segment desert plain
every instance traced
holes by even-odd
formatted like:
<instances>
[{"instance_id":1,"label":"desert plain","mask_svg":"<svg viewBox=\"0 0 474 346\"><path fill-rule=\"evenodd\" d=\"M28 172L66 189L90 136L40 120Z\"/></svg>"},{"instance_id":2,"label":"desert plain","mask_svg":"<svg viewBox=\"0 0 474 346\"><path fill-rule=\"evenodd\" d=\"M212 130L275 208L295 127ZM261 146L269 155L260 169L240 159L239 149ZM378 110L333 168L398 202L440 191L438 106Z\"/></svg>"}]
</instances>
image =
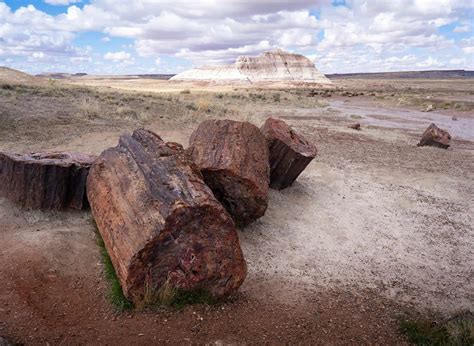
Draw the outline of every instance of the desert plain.
<instances>
[{"instance_id":1,"label":"desert plain","mask_svg":"<svg viewBox=\"0 0 474 346\"><path fill-rule=\"evenodd\" d=\"M283 119L317 146L318 155L290 188L270 191L269 206L264 217L239 231L240 242L248 265L248 277L237 294L214 305L190 305L178 310L162 308L118 312L108 300L109 284L104 278L95 228L88 211L43 212L23 209L0 197L0 336L19 343L36 344L81 344L93 342L108 344L192 343L331 344L404 344L408 341L400 331L400 320L423 318L433 321L474 309L474 222L474 86L472 79L454 78L441 79L337 77L331 87L268 85L228 85L182 82L125 76L82 76L56 80L25 75L3 68L0 72L0 151L24 152L47 150L64 150L95 154L116 145L120 135L141 127L154 131L166 140L182 143L186 148L191 132L205 119L230 119L250 122L260 127L269 116ZM450 148L416 147L421 135L431 122L450 132L452 139ZM347 127L360 122L360 132Z\"/></svg>"}]
</instances>

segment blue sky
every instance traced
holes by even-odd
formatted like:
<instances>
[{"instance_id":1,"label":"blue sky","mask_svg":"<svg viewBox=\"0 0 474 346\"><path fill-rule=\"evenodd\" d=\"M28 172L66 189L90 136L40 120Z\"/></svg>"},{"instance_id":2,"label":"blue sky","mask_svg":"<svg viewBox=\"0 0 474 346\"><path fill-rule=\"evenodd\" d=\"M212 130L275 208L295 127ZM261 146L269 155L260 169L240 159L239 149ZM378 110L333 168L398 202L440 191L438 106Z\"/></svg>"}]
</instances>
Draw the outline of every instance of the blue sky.
<instances>
[{"instance_id":1,"label":"blue sky","mask_svg":"<svg viewBox=\"0 0 474 346\"><path fill-rule=\"evenodd\" d=\"M439 69L474 69L474 41L473 34L474 2L469 0L297 0L290 1L272 0L203 0L199 1L179 0L131 1L103 0L20 0L0 1L0 64L32 73L51 72L84 72L98 74L175 73L196 65L228 63L240 55L256 55L264 51L279 48L303 54L311 58L323 73L363 72Z\"/></svg>"}]
</instances>

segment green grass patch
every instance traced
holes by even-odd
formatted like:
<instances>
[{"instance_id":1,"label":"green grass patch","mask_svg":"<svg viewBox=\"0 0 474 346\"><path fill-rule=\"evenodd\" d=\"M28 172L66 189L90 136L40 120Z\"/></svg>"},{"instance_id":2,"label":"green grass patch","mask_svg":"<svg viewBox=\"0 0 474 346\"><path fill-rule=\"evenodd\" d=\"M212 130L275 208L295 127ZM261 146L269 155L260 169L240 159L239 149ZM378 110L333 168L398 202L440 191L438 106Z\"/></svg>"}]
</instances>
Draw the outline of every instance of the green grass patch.
<instances>
[{"instance_id":1,"label":"green grass patch","mask_svg":"<svg viewBox=\"0 0 474 346\"><path fill-rule=\"evenodd\" d=\"M124 296L120 282L117 276L111 260L105 247L105 244L100 234L97 229L95 222L94 223L95 228L96 226L97 243L100 249L101 258L103 266L104 276L108 282L109 288L108 297L111 303L117 311L121 312L126 311L133 309L133 304Z\"/></svg>"},{"instance_id":2,"label":"green grass patch","mask_svg":"<svg viewBox=\"0 0 474 346\"><path fill-rule=\"evenodd\" d=\"M416 345L443 345L463 346L474 345L474 314L468 311L456 315L453 317L440 322L423 319L409 320L404 320L400 321L400 331L407 336L408 341Z\"/></svg>"}]
</instances>

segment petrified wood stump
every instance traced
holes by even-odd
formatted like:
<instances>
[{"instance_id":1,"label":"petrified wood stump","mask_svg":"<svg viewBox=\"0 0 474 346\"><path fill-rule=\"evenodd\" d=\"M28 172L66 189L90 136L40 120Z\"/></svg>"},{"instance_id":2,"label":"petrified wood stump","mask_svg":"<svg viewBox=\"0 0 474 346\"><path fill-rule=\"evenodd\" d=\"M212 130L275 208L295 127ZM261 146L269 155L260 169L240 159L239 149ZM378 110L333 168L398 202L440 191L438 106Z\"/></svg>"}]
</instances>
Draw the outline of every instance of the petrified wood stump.
<instances>
[{"instance_id":1,"label":"petrified wood stump","mask_svg":"<svg viewBox=\"0 0 474 346\"><path fill-rule=\"evenodd\" d=\"M225 296L238 289L246 275L246 266L234 224L230 216L215 198L203 179L198 167L185 154L181 147L173 143L167 144L156 134L140 129L129 135L122 136L117 147L104 151L92 167L87 182L87 192L93 215L122 286L125 296L137 304L153 299L166 289L177 289L185 291L206 290L216 299Z\"/></svg>"},{"instance_id":2,"label":"petrified wood stump","mask_svg":"<svg viewBox=\"0 0 474 346\"><path fill-rule=\"evenodd\" d=\"M265 123L260 129L266 138L267 143L269 150L270 174L270 187L280 190L289 186L294 182L299 175L317 154L317 150L315 146L309 142L302 136L297 133L282 120L272 118L268 118Z\"/></svg>"},{"instance_id":3,"label":"petrified wood stump","mask_svg":"<svg viewBox=\"0 0 474 346\"><path fill-rule=\"evenodd\" d=\"M67 208L82 209L88 205L85 191L87 175L95 157L77 153L62 152L19 154L11 153L0 153L0 195L27 208L47 210L58 210Z\"/></svg>"},{"instance_id":4,"label":"petrified wood stump","mask_svg":"<svg viewBox=\"0 0 474 346\"><path fill-rule=\"evenodd\" d=\"M206 183L212 190L217 199L222 203L239 225L246 225L264 215L268 202L269 174L268 154L265 139L257 127L247 122L240 122L228 120L209 120L202 123L191 135L189 153L200 168Z\"/></svg>"},{"instance_id":5,"label":"petrified wood stump","mask_svg":"<svg viewBox=\"0 0 474 346\"><path fill-rule=\"evenodd\" d=\"M421 139L417 146L432 146L447 149L450 145L451 136L447 131L439 128L433 123L428 127L423 134Z\"/></svg>"}]
</instances>

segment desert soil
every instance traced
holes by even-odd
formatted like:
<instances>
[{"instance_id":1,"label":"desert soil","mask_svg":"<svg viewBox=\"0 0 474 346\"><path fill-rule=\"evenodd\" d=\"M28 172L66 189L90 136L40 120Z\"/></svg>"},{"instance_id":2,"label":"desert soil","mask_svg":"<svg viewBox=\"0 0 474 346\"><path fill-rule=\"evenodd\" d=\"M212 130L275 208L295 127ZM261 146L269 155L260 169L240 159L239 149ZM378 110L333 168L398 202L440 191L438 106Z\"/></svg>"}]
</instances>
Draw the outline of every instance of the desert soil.
<instances>
[{"instance_id":1,"label":"desert soil","mask_svg":"<svg viewBox=\"0 0 474 346\"><path fill-rule=\"evenodd\" d=\"M446 316L464 309L473 310L474 210L474 116L472 110L474 87L463 80L435 81L339 80L331 93L312 96L310 90L227 88L168 84L164 81L129 82L118 79L82 79L72 86L57 82L44 86L21 86L3 83L0 93L0 150L28 151L41 150L72 150L95 154L117 143L119 135L141 126L157 132L165 139L186 144L191 132L202 119L227 118L250 121L260 126L269 115L285 120L317 145L319 153L293 186L281 191L271 191L268 209L264 217L238 232L248 266L248 276L238 294L213 306L193 305L178 311L164 308L117 313L107 299L108 285L104 278L90 212L45 212L24 210L0 198L0 336L16 342L31 344L100 344L203 343L403 344L407 342L399 330L399 319L407 316L440 314ZM415 146L421 134L431 121L450 130L453 144L448 150ZM355 121L363 124L360 132L346 127ZM436 105L434 112L422 112L429 103Z\"/></svg>"}]
</instances>

